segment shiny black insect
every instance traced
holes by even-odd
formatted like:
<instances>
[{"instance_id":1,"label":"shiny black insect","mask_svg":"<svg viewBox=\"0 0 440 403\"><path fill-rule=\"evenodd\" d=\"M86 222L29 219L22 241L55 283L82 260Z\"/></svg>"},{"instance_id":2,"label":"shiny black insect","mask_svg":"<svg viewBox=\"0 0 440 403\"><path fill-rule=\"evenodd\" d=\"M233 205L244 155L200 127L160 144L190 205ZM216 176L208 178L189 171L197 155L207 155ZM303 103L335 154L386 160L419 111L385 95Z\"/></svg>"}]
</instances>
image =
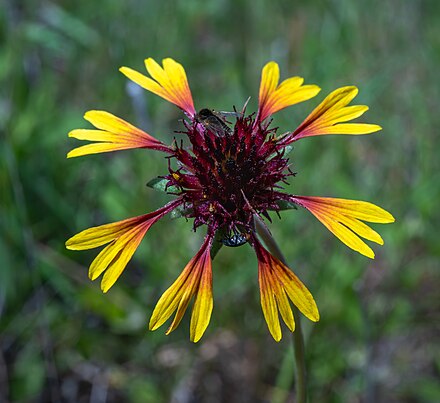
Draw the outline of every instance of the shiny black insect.
<instances>
[{"instance_id":1,"label":"shiny black insect","mask_svg":"<svg viewBox=\"0 0 440 403\"><path fill-rule=\"evenodd\" d=\"M205 108L199 111L195 116L195 120L199 123L203 125L206 129L221 137L232 134L232 130L225 122L222 115L231 114L236 116L235 112L218 112Z\"/></svg>"},{"instance_id":2,"label":"shiny black insect","mask_svg":"<svg viewBox=\"0 0 440 403\"><path fill-rule=\"evenodd\" d=\"M220 241L226 246L231 247L237 247L247 243L248 239L247 235L241 234L234 234L230 236L224 238Z\"/></svg>"}]
</instances>

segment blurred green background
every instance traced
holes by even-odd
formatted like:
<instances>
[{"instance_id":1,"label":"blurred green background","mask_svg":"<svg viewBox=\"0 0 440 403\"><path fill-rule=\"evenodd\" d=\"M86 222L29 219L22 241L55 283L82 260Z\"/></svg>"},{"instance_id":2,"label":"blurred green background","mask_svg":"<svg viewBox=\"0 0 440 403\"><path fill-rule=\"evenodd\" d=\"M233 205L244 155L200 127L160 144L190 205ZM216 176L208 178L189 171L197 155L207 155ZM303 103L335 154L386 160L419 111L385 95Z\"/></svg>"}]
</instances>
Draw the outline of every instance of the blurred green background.
<instances>
[{"instance_id":1,"label":"blurred green background","mask_svg":"<svg viewBox=\"0 0 440 403\"><path fill-rule=\"evenodd\" d=\"M440 402L439 309L440 255L438 202L440 198L439 127L440 2L436 1L399 0L381 1L322 0L296 1L279 0L153 1L34 1L4 0L0 7L0 190L0 402L292 402L293 377L291 339L285 328L282 342L273 342L264 322L259 303L256 257L250 247L223 248L214 262L215 307L211 323L200 344L190 343L188 314L173 334L164 336L165 327L153 333L145 327L156 302L198 248L204 233L191 234L191 223L166 218L151 229L117 284L105 295L87 277L87 268L97 251L75 252L65 251L64 240L84 228L148 212L164 204L169 198L144 186L148 180L166 172L167 164L159 153L136 150L66 160L65 153L80 143L66 138L70 129L90 127L81 117L88 109L103 109L129 120L165 142L170 141L182 115L176 107L128 82L117 70L122 64L143 71L143 58L173 57L185 66L197 108L205 107L226 110L241 106L250 94L255 109L261 68L269 59L280 63L283 78L299 74L324 89L316 98L275 115L280 132L292 130L325 95L339 86L353 84L361 89L356 101L371 106L363 121L384 126L378 135L359 137L329 136L301 140L290 155L297 175L287 190L302 195L333 196L371 201L393 212L396 224L375 227L385 238L385 247L375 247L377 256L374 262L346 248L305 210L283 212L271 227L292 267L315 295L323 319L315 325L303 319L306 336L310 402Z\"/></svg>"}]
</instances>

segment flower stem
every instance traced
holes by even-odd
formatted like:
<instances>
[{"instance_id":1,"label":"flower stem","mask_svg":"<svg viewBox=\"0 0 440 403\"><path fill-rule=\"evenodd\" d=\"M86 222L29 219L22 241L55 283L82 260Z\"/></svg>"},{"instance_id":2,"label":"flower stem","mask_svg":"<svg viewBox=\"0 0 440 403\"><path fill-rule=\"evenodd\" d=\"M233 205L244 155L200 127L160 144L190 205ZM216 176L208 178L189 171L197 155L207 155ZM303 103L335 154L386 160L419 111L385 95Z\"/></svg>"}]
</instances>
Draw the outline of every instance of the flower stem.
<instances>
[{"instance_id":1,"label":"flower stem","mask_svg":"<svg viewBox=\"0 0 440 403\"><path fill-rule=\"evenodd\" d=\"M293 339L295 363L297 368L296 375L296 403L306 403L307 399L305 353L304 341L301 324L301 317L299 311L296 307L293 307L293 313L295 321L295 330L293 333ZM265 225L261 222L259 218L255 218L255 223L257 232L262 239L273 256L277 258L287 266L286 260L278 245L270 233Z\"/></svg>"}]
</instances>

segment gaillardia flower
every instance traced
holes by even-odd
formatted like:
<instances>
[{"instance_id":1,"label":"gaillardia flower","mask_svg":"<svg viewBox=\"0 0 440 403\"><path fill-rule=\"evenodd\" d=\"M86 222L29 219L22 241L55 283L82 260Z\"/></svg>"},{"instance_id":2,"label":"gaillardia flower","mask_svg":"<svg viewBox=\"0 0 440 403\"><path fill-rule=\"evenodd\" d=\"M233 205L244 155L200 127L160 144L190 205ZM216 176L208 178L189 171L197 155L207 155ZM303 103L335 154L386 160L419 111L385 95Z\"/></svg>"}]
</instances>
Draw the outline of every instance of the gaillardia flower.
<instances>
[{"instance_id":1,"label":"gaillardia flower","mask_svg":"<svg viewBox=\"0 0 440 403\"><path fill-rule=\"evenodd\" d=\"M248 242L254 249L257 257L262 310L271 334L277 342L282 338L279 314L289 329L294 332L295 325L291 302L311 321L319 321L318 308L309 290L287 266L267 250L257 236L255 220L270 219L269 212L300 206L308 210L337 237L349 247L370 258L374 258L374 252L360 237L383 245L382 237L363 222L388 223L395 221L391 214L368 202L333 198L292 195L283 192L283 185L292 174L287 156L293 142L305 137L333 134L361 135L376 132L382 128L378 125L362 123L347 123L363 114L369 107L349 104L359 92L355 86L342 87L329 94L294 131L279 136L271 125L271 115L287 107L307 100L317 95L321 88L315 85L303 85L303 78L291 77L279 83L279 66L274 62L267 63L262 70L257 113L247 114L246 104L241 111L226 115L207 109L196 111L184 68L171 58L164 59L162 66L150 58L144 61L151 78L124 66L119 70L140 86L178 106L186 116L183 123L189 144L173 142L167 145L142 130L107 112L94 110L86 113L85 118L97 129L78 129L70 132L68 136L93 142L70 151L68 157L135 148L151 149L164 153L169 162L167 174L150 182L150 186L165 191L175 199L154 212L85 230L66 241L67 248L75 250L89 249L107 245L92 262L88 275L93 280L103 274L101 288L105 293L111 288L123 271L149 228L165 215L171 212L193 220L193 228L207 227L203 244L171 287L162 295L153 312L149 326L152 331L159 328L175 313L167 334L178 326L190 302L194 298L190 327L190 337L195 343L201 338L209 323L213 307L212 284L212 257L221 246L239 246ZM235 121L232 126L231 115Z\"/></svg>"}]
</instances>

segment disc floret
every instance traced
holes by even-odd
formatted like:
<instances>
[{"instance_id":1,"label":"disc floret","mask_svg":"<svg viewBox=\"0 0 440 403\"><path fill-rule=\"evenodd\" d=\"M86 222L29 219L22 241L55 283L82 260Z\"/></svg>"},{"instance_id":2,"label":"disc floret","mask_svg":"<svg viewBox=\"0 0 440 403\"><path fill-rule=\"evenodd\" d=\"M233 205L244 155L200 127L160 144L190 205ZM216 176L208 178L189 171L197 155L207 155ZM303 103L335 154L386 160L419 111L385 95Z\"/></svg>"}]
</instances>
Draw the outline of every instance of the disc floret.
<instances>
[{"instance_id":1,"label":"disc floret","mask_svg":"<svg viewBox=\"0 0 440 403\"><path fill-rule=\"evenodd\" d=\"M253 216L257 214L266 216L269 209L275 210L278 208L275 190L281 188L277 183L283 181L292 174L289 168L289 161L278 148L275 138L276 129L271 129L266 125L258 124L253 115L245 116L241 114L236 120L234 127L226 134L220 135L195 121L186 122L186 133L192 147L188 150L181 145L175 147L174 157L179 167L177 170L170 169L168 186L180 189L179 193L183 199L188 218L194 218L194 228L204 225L208 225L208 232L212 234L218 231L229 234L240 233L248 237L253 231Z\"/></svg>"}]
</instances>

